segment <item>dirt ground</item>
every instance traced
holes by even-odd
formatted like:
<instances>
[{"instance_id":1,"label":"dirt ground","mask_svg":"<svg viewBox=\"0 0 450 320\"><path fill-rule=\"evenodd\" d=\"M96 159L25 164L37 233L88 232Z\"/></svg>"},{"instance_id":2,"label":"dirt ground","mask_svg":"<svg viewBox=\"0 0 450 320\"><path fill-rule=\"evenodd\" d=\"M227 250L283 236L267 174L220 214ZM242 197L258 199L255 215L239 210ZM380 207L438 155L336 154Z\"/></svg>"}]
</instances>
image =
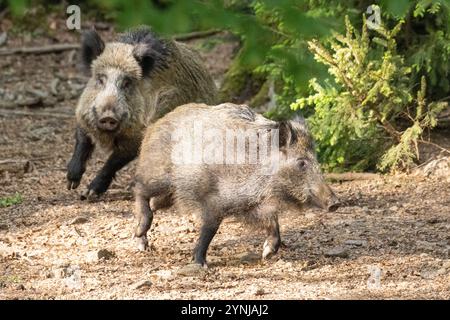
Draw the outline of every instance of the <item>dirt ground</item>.
<instances>
[{"instance_id":1,"label":"dirt ground","mask_svg":"<svg viewBox=\"0 0 450 320\"><path fill-rule=\"evenodd\" d=\"M361 181L337 182L330 184L345 204L334 213L325 213L312 208L296 212L286 212L281 217L281 228L284 245L278 254L269 261L261 262L259 258L264 238L263 233L252 231L232 219L226 220L211 244L208 257L209 267L204 273L194 276L182 276L178 271L189 262L197 234L194 219L188 214L169 210L156 213L150 237L151 252L137 252L131 235L134 225L132 210L133 202L129 185L132 179L133 165L122 171L104 198L91 204L79 200L80 188L75 192L66 190L65 167L73 147L75 122L71 116L78 96L86 80L76 69L76 53L68 51L56 54L0 57L0 155L0 199L20 193L23 199L22 203L0 209L0 299L395 299L450 299L450 176L440 175L427 177L412 175L390 176ZM203 51L206 63L219 82L234 49L233 43L222 43ZM77 34L67 32L56 39L51 37L28 38L12 34L5 47L62 42L77 42ZM102 154L95 154L82 181L82 187L88 183L105 159ZM102 30L104 37L110 38L111 30ZM2 22L3 30L8 28L7 22ZM26 116L15 111L27 111Z\"/></svg>"}]
</instances>

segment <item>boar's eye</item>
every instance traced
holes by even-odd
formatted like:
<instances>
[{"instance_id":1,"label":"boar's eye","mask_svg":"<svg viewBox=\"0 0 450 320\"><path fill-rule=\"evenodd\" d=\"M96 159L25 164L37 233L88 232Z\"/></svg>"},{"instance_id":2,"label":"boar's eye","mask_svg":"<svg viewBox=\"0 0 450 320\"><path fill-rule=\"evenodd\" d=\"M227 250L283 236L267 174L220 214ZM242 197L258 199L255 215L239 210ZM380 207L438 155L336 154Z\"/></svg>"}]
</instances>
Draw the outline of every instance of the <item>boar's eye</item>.
<instances>
[{"instance_id":1,"label":"boar's eye","mask_svg":"<svg viewBox=\"0 0 450 320\"><path fill-rule=\"evenodd\" d=\"M304 169L307 165L307 160L303 158L299 158L301 159L297 159L297 165L299 169Z\"/></svg>"},{"instance_id":2,"label":"boar's eye","mask_svg":"<svg viewBox=\"0 0 450 320\"><path fill-rule=\"evenodd\" d=\"M121 87L126 90L130 88L132 83L132 79L128 77L126 77L122 80L121 85Z\"/></svg>"},{"instance_id":3,"label":"boar's eye","mask_svg":"<svg viewBox=\"0 0 450 320\"><path fill-rule=\"evenodd\" d=\"M102 74L100 74L96 76L96 83L98 86L102 86L104 85L106 80L106 76Z\"/></svg>"}]
</instances>

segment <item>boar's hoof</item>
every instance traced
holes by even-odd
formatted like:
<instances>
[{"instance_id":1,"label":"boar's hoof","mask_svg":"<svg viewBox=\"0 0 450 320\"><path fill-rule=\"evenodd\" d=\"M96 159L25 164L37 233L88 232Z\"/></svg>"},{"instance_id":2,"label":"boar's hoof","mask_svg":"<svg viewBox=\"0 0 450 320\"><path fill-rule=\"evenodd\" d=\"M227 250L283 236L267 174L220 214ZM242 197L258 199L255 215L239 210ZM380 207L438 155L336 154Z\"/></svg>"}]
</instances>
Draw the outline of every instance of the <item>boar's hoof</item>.
<instances>
[{"instance_id":1,"label":"boar's hoof","mask_svg":"<svg viewBox=\"0 0 450 320\"><path fill-rule=\"evenodd\" d=\"M96 191L91 189L87 189L86 191L81 194L80 199L83 200L93 201L99 199L99 198L101 194L97 193Z\"/></svg>"},{"instance_id":2,"label":"boar's hoof","mask_svg":"<svg viewBox=\"0 0 450 320\"><path fill-rule=\"evenodd\" d=\"M141 251L145 251L149 248L148 243L147 237L145 235L137 238L136 239L136 245L138 250Z\"/></svg>"},{"instance_id":3,"label":"boar's hoof","mask_svg":"<svg viewBox=\"0 0 450 320\"><path fill-rule=\"evenodd\" d=\"M278 251L267 241L265 241L263 247L262 259L265 260L269 259Z\"/></svg>"},{"instance_id":4,"label":"boar's hoof","mask_svg":"<svg viewBox=\"0 0 450 320\"><path fill-rule=\"evenodd\" d=\"M69 190L73 190L77 188L80 184L80 180L68 180L67 185L67 189Z\"/></svg>"}]
</instances>

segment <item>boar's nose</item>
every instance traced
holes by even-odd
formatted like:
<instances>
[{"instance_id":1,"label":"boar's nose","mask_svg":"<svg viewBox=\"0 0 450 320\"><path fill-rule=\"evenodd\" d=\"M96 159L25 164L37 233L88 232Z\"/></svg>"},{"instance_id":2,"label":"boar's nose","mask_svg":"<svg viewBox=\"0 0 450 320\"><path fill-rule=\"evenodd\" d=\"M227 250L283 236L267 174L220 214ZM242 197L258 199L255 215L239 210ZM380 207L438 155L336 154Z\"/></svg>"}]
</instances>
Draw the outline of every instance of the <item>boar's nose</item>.
<instances>
[{"instance_id":1,"label":"boar's nose","mask_svg":"<svg viewBox=\"0 0 450 320\"><path fill-rule=\"evenodd\" d=\"M98 120L98 127L103 130L109 131L113 131L116 130L119 124L119 122L116 118L109 116L105 116L107 117L103 117Z\"/></svg>"},{"instance_id":2,"label":"boar's nose","mask_svg":"<svg viewBox=\"0 0 450 320\"><path fill-rule=\"evenodd\" d=\"M340 204L339 200L335 199L334 201L329 204L327 209L329 212L333 212L337 210L340 206Z\"/></svg>"}]
</instances>

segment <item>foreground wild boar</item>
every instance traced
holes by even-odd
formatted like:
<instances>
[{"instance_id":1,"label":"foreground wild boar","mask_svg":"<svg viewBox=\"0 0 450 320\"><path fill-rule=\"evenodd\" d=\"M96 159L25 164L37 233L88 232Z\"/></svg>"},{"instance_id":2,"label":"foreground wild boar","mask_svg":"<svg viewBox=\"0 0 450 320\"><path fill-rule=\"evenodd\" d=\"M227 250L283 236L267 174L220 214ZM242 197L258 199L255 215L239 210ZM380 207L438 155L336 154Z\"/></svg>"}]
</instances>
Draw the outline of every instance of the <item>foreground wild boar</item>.
<instances>
[{"instance_id":1,"label":"foreground wild boar","mask_svg":"<svg viewBox=\"0 0 450 320\"><path fill-rule=\"evenodd\" d=\"M97 197L107 190L114 177L115 173L136 157L142 140L144 128L177 106L191 102L214 103L216 92L215 84L196 53L183 44L170 40L159 39L149 29L142 27L119 36L117 41L105 44L95 31L86 32L83 37L82 46L82 61L85 68L91 71L91 77L79 100L76 110L77 125L75 150L68 166L68 189L78 188L87 163L95 146L99 146L110 154L105 164L83 194L82 199Z\"/></svg>"},{"instance_id":2,"label":"foreground wild boar","mask_svg":"<svg viewBox=\"0 0 450 320\"><path fill-rule=\"evenodd\" d=\"M231 215L244 218L245 221L264 228L267 236L263 246L262 258L267 258L277 252L281 242L279 232L278 215L283 205L293 205L300 206L309 201L324 209L333 210L337 208L338 199L324 181L314 151L313 142L303 122L294 121L278 122L269 120L255 113L247 107L228 103L215 106L208 106L204 104L190 104L179 107L147 129L138 162L135 193L136 201L135 213L138 224L135 232L140 250L147 246L146 234L151 225L155 208L150 208L149 200L154 197L165 197L168 205L173 201L180 212L196 213L201 219L202 223L199 238L194 251L194 263L206 266L206 251L224 218ZM161 200L160 207L165 204Z\"/></svg>"}]
</instances>

